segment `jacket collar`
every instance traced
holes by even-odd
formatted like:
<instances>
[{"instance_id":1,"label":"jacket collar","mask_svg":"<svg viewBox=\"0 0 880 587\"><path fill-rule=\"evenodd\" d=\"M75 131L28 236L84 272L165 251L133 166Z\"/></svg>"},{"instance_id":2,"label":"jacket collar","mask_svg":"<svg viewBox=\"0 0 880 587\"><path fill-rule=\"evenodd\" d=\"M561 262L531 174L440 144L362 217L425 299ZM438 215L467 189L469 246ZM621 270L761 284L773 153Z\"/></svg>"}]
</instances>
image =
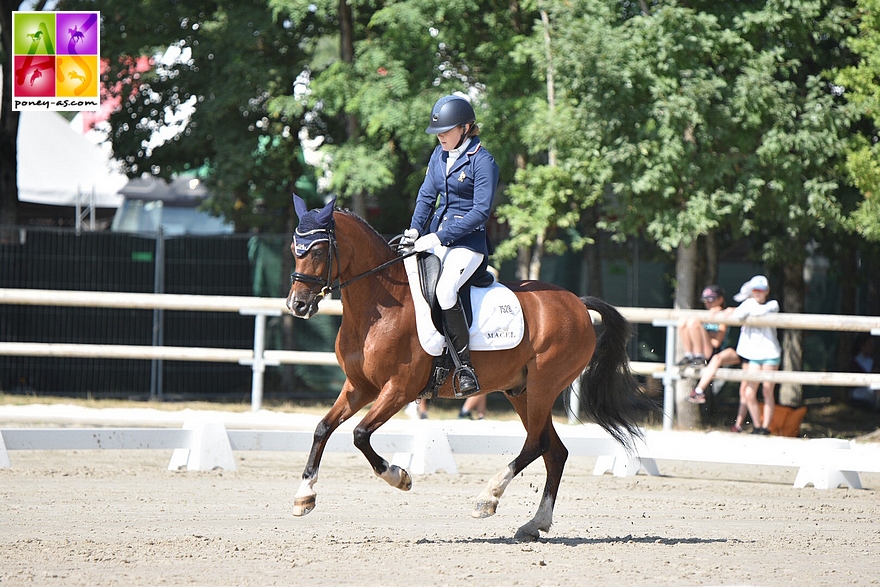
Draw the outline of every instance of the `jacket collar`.
<instances>
[{"instance_id":1,"label":"jacket collar","mask_svg":"<svg viewBox=\"0 0 880 587\"><path fill-rule=\"evenodd\" d=\"M468 150L463 153L453 164L446 175L450 175L453 171L457 170L468 162L470 158L476 154L481 149L481 143L479 137L474 137L471 141ZM448 153L446 153L446 158L448 158Z\"/></svg>"}]
</instances>

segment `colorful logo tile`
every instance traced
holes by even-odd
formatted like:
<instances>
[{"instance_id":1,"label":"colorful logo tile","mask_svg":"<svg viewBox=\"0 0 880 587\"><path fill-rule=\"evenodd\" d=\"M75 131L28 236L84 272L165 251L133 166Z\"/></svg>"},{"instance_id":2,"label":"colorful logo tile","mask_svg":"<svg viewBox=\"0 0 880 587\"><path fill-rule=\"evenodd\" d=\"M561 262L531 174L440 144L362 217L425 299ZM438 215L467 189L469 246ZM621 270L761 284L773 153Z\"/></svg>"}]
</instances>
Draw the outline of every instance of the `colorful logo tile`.
<instances>
[{"instance_id":1,"label":"colorful logo tile","mask_svg":"<svg viewBox=\"0 0 880 587\"><path fill-rule=\"evenodd\" d=\"M13 82L12 101L14 110L97 111L100 106L99 80L100 76L100 12L13 12Z\"/></svg>"}]
</instances>

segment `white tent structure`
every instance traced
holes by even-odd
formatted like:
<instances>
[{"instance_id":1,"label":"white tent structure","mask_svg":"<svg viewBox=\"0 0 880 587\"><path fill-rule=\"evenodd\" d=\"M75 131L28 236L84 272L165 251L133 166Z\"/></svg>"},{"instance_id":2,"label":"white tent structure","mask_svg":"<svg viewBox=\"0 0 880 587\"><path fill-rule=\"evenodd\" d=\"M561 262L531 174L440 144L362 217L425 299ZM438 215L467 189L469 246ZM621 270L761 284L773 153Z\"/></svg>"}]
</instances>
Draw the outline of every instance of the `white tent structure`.
<instances>
[{"instance_id":1,"label":"white tent structure","mask_svg":"<svg viewBox=\"0 0 880 587\"><path fill-rule=\"evenodd\" d=\"M72 129L67 121L59 113L48 111L23 111L20 115L18 135L18 165L17 170L19 201L35 204L73 207L77 209L77 227L86 211L94 218L94 208L116 208L123 202L123 197L119 192L128 181L127 177L113 168L111 161L103 149Z\"/></svg>"}]
</instances>

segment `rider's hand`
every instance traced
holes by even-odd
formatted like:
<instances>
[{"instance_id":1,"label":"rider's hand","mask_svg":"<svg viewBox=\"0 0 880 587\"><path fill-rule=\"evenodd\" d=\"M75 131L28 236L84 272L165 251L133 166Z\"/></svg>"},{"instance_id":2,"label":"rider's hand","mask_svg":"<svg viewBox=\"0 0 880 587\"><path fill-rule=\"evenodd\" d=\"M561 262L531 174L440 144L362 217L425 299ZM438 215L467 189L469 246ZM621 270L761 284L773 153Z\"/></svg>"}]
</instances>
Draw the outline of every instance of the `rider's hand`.
<instances>
[{"instance_id":1,"label":"rider's hand","mask_svg":"<svg viewBox=\"0 0 880 587\"><path fill-rule=\"evenodd\" d=\"M417 229L409 228L404 231L400 244L402 246L412 246L419 237L419 233Z\"/></svg>"},{"instance_id":2,"label":"rider's hand","mask_svg":"<svg viewBox=\"0 0 880 587\"><path fill-rule=\"evenodd\" d=\"M423 252L431 249L441 244L440 240L436 233L431 233L421 237L415 241L414 250L417 252Z\"/></svg>"}]
</instances>

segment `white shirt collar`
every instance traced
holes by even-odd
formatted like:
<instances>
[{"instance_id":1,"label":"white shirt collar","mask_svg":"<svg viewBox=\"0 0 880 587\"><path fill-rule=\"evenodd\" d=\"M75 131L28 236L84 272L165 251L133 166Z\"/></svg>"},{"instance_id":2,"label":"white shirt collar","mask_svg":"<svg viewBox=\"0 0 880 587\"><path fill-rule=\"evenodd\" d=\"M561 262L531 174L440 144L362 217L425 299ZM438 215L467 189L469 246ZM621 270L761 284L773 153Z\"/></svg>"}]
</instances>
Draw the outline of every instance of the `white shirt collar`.
<instances>
[{"instance_id":1,"label":"white shirt collar","mask_svg":"<svg viewBox=\"0 0 880 587\"><path fill-rule=\"evenodd\" d=\"M447 166L447 173L451 168L455 162L461 155L465 153L473 140L472 136L469 140L464 141L462 145L455 149L453 149L448 152Z\"/></svg>"}]
</instances>

